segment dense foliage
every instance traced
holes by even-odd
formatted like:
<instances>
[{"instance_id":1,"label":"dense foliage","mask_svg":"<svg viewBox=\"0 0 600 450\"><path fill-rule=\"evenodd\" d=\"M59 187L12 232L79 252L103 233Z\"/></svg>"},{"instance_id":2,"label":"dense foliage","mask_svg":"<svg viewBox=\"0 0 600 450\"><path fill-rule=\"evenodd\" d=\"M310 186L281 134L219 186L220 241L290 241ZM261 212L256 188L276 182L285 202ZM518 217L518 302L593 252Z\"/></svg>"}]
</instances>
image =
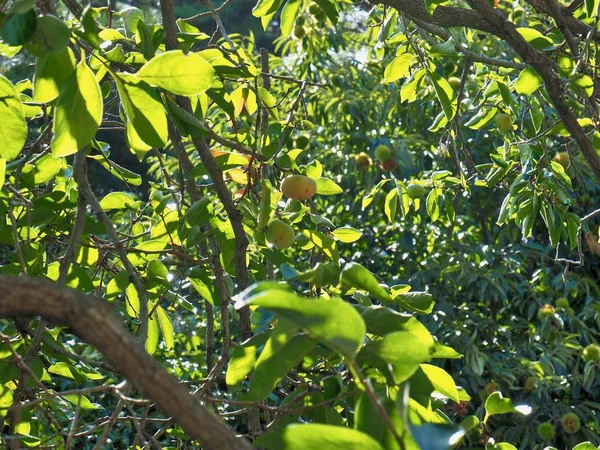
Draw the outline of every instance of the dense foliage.
<instances>
[{"instance_id":1,"label":"dense foliage","mask_svg":"<svg viewBox=\"0 0 600 450\"><path fill-rule=\"evenodd\" d=\"M250 444L269 449L600 449L600 314L597 216L600 145L596 60L600 11L597 1L502 1L386 0L369 5L332 0L260 0L232 33L229 26L244 5L161 1L126 7L12 0L0 6L0 210L0 356L0 430L5 448L248 448ZM145 353L152 355L179 383L170 396L162 383L173 382ZM106 301L119 315L104 314ZM87 296L72 296L65 286Z\"/></svg>"}]
</instances>

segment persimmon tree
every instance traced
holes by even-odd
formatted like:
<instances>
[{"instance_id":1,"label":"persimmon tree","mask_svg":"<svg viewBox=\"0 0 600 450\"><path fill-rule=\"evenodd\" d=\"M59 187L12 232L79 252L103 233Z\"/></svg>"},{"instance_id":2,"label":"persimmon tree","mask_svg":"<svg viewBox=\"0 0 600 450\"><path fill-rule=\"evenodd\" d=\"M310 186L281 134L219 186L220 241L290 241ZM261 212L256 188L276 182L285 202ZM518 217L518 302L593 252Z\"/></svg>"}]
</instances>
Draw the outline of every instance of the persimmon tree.
<instances>
[{"instance_id":1,"label":"persimmon tree","mask_svg":"<svg viewBox=\"0 0 600 450\"><path fill-rule=\"evenodd\" d=\"M15 0L1 5L0 193L2 258L0 288L0 423L6 448L183 448L362 449L535 448L548 444L581 450L599 446L597 404L600 366L596 349L600 309L595 301L594 259L600 253L592 225L600 211L594 208L595 183L600 176L596 65L598 4L593 0L564 5L553 0L524 2L389 1L359 4L328 0L259 0L252 13L265 27L280 33L272 51L256 47L254 37L229 32L220 14L236 4L201 1L194 17L177 18L172 0L154 5L156 16L136 8ZM127 152L144 164L141 174L116 162ZM104 192L101 177L119 182L122 188ZM212 27L202 30L193 24L210 17Z\"/></svg>"}]
</instances>

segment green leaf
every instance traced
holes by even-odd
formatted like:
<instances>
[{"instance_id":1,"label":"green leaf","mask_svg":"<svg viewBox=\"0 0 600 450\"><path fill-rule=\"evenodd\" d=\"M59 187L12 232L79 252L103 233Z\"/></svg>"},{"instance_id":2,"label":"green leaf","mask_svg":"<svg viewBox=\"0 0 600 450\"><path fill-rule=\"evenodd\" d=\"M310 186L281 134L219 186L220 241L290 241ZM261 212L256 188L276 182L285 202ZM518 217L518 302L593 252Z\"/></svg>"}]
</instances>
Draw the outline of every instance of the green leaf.
<instances>
[{"instance_id":1,"label":"green leaf","mask_svg":"<svg viewBox=\"0 0 600 450\"><path fill-rule=\"evenodd\" d=\"M384 430L384 424L378 411L366 393L361 393L356 402L354 410L354 428L369 435L379 442L381 442Z\"/></svg>"},{"instance_id":2,"label":"green leaf","mask_svg":"<svg viewBox=\"0 0 600 450\"><path fill-rule=\"evenodd\" d=\"M53 364L47 369L49 373L60 376L70 379L75 379L74 369L68 364L64 362L58 362Z\"/></svg>"},{"instance_id":3,"label":"green leaf","mask_svg":"<svg viewBox=\"0 0 600 450\"><path fill-rule=\"evenodd\" d=\"M53 178L54 176L58 174L63 164L63 160L54 156L50 154L45 155L37 161L35 163L33 171L34 180L34 184L39 185L47 182ZM31 165L27 164L26 167Z\"/></svg>"},{"instance_id":4,"label":"green leaf","mask_svg":"<svg viewBox=\"0 0 600 450\"><path fill-rule=\"evenodd\" d=\"M62 88L75 70L75 59L72 50L67 47L61 53L55 54L47 52L38 58L35 67L33 95L33 100L36 102L47 103L57 98Z\"/></svg>"},{"instance_id":5,"label":"green leaf","mask_svg":"<svg viewBox=\"0 0 600 450\"><path fill-rule=\"evenodd\" d=\"M257 439L256 446L262 448L276 450L306 450L310 449L329 450L384 450L378 442L368 435L359 431L346 427L316 424L293 424L275 432L263 435Z\"/></svg>"},{"instance_id":6,"label":"green leaf","mask_svg":"<svg viewBox=\"0 0 600 450\"><path fill-rule=\"evenodd\" d=\"M267 290L245 300L241 300L236 303L236 309L249 304L264 307L293 322L315 338L326 344L348 358L353 358L362 344L366 333L365 325L359 313L349 304L339 299L327 299L319 298L311 299L303 298L289 292L278 290Z\"/></svg>"},{"instance_id":7,"label":"green leaf","mask_svg":"<svg viewBox=\"0 0 600 450\"><path fill-rule=\"evenodd\" d=\"M278 10L282 0L259 0L255 6L252 11L252 16L259 18L270 15L274 15L274 13Z\"/></svg>"},{"instance_id":8,"label":"green leaf","mask_svg":"<svg viewBox=\"0 0 600 450\"><path fill-rule=\"evenodd\" d=\"M188 279L196 291L201 296L214 306L219 306L221 303L221 299L213 281L213 274L209 271L203 268L195 268L189 275Z\"/></svg>"},{"instance_id":9,"label":"green leaf","mask_svg":"<svg viewBox=\"0 0 600 450\"><path fill-rule=\"evenodd\" d=\"M504 398L500 392L496 391L491 394L486 400L485 405L485 409L486 413L483 422L485 424L489 418L493 415L505 414L509 413L518 412L527 415L531 408L527 407L514 407L512 401L508 398Z\"/></svg>"},{"instance_id":10,"label":"green leaf","mask_svg":"<svg viewBox=\"0 0 600 450\"><path fill-rule=\"evenodd\" d=\"M517 28L517 30L522 37L531 45L535 48L539 50L548 50L554 48L553 42L551 39L545 36L540 32L532 28L521 27L523 28Z\"/></svg>"},{"instance_id":11,"label":"green leaf","mask_svg":"<svg viewBox=\"0 0 600 450\"><path fill-rule=\"evenodd\" d=\"M51 144L52 153L56 156L66 156L71 155L90 143L100 125L103 112L103 104L101 91L94 74L83 59L77 66L75 71L63 87L57 101L53 127L54 135Z\"/></svg>"},{"instance_id":12,"label":"green leaf","mask_svg":"<svg viewBox=\"0 0 600 450\"><path fill-rule=\"evenodd\" d=\"M593 95L594 91L594 82L592 78L586 74L582 74L573 79L572 84L576 87L582 90L587 97L589 98Z\"/></svg>"},{"instance_id":13,"label":"green leaf","mask_svg":"<svg viewBox=\"0 0 600 450\"><path fill-rule=\"evenodd\" d=\"M127 118L126 129L128 142L133 150L147 151L149 147L161 148L165 146L168 140L168 130L166 113L158 92L145 82L134 75L123 73L117 73L114 77L120 98Z\"/></svg>"},{"instance_id":14,"label":"green leaf","mask_svg":"<svg viewBox=\"0 0 600 450\"><path fill-rule=\"evenodd\" d=\"M346 225L345 227L338 228L333 231L332 234L336 240L346 243L351 243L359 240L362 235L362 232Z\"/></svg>"},{"instance_id":15,"label":"green leaf","mask_svg":"<svg viewBox=\"0 0 600 450\"><path fill-rule=\"evenodd\" d=\"M420 368L425 374L436 391L458 403L460 400L456 385L451 375L439 367L428 364L421 364Z\"/></svg>"},{"instance_id":16,"label":"green leaf","mask_svg":"<svg viewBox=\"0 0 600 450\"><path fill-rule=\"evenodd\" d=\"M466 432L471 430L478 426L480 422L478 417L473 415L469 416L468 416L464 419L463 420L460 425Z\"/></svg>"},{"instance_id":17,"label":"green leaf","mask_svg":"<svg viewBox=\"0 0 600 450\"><path fill-rule=\"evenodd\" d=\"M367 292L377 299L387 302L391 302L392 298L387 290L381 286L376 277L367 269L363 266L357 263L349 263L343 268L340 278L340 284L345 287L354 287Z\"/></svg>"},{"instance_id":18,"label":"green leaf","mask_svg":"<svg viewBox=\"0 0 600 450\"><path fill-rule=\"evenodd\" d=\"M380 181L377 185L373 187L369 193L362 199L361 208L363 210L369 206L372 202L377 194L386 183L390 181L390 180L391 179L387 178L385 179Z\"/></svg>"},{"instance_id":19,"label":"green leaf","mask_svg":"<svg viewBox=\"0 0 600 450\"><path fill-rule=\"evenodd\" d=\"M474 116L465 123L465 127L466 126L474 130L480 129L488 125L493 120L499 110L495 107L488 108L484 107L480 107Z\"/></svg>"},{"instance_id":20,"label":"green leaf","mask_svg":"<svg viewBox=\"0 0 600 450\"><path fill-rule=\"evenodd\" d=\"M0 105L0 116L1 120L0 131L0 156L7 161L12 161L18 156L26 141L28 131L22 104L18 93L13 84L6 78L0 74Z\"/></svg>"},{"instance_id":21,"label":"green leaf","mask_svg":"<svg viewBox=\"0 0 600 450\"><path fill-rule=\"evenodd\" d=\"M136 201L130 195L123 192L112 192L107 195L100 201L100 205L104 210L123 209L129 205L133 205Z\"/></svg>"},{"instance_id":22,"label":"green leaf","mask_svg":"<svg viewBox=\"0 0 600 450\"><path fill-rule=\"evenodd\" d=\"M438 188L431 190L427 197L426 202L426 206L427 212L433 222L437 221L439 217L440 213L440 209L438 199Z\"/></svg>"},{"instance_id":23,"label":"green leaf","mask_svg":"<svg viewBox=\"0 0 600 450\"><path fill-rule=\"evenodd\" d=\"M301 232L308 238L310 243L311 243L322 251L328 258L334 262L338 261L340 256L335 241L324 233L307 229Z\"/></svg>"},{"instance_id":24,"label":"green leaf","mask_svg":"<svg viewBox=\"0 0 600 450\"><path fill-rule=\"evenodd\" d=\"M489 446L489 450L518 450L517 447L516 447L509 443L503 442L499 442L501 443L494 443Z\"/></svg>"},{"instance_id":25,"label":"green leaf","mask_svg":"<svg viewBox=\"0 0 600 450\"><path fill-rule=\"evenodd\" d=\"M209 219L213 216L213 207L211 201L207 196L195 202L189 209L188 209L183 218L183 221L189 229L196 225L201 227L207 223Z\"/></svg>"},{"instance_id":26,"label":"green leaf","mask_svg":"<svg viewBox=\"0 0 600 450\"><path fill-rule=\"evenodd\" d=\"M151 355L154 354L158 346L159 340L159 327L156 312L148 318L148 330L147 338L145 344L146 351Z\"/></svg>"},{"instance_id":27,"label":"green leaf","mask_svg":"<svg viewBox=\"0 0 600 450\"><path fill-rule=\"evenodd\" d=\"M172 350L174 343L174 331L173 326L171 320L165 310L159 305L156 309L156 315L165 344L166 350Z\"/></svg>"},{"instance_id":28,"label":"green leaf","mask_svg":"<svg viewBox=\"0 0 600 450\"><path fill-rule=\"evenodd\" d=\"M82 409L83 410L93 410L99 409L103 408L99 405L92 403L86 396L74 394L70 394L61 396L63 398L73 405Z\"/></svg>"},{"instance_id":29,"label":"green leaf","mask_svg":"<svg viewBox=\"0 0 600 450\"><path fill-rule=\"evenodd\" d=\"M415 57L413 54L405 53L395 57L387 66L384 72L384 83L390 83L395 81L399 79L407 77L410 73L410 66Z\"/></svg>"},{"instance_id":30,"label":"green leaf","mask_svg":"<svg viewBox=\"0 0 600 450\"><path fill-rule=\"evenodd\" d=\"M0 418L5 416L9 407L13 404L13 393L11 389L5 384L0 383Z\"/></svg>"},{"instance_id":31,"label":"green leaf","mask_svg":"<svg viewBox=\"0 0 600 450\"><path fill-rule=\"evenodd\" d=\"M429 361L430 357L431 343L421 335L406 331L397 331L386 335L380 340L371 342L366 345L367 349L377 355L384 361L392 365L394 369L394 375L396 383L399 384L409 379L420 367L422 363Z\"/></svg>"},{"instance_id":32,"label":"green leaf","mask_svg":"<svg viewBox=\"0 0 600 450\"><path fill-rule=\"evenodd\" d=\"M442 106L445 116L448 121L452 120L457 110L457 102L456 93L447 81L447 80L435 72L430 72L435 91L438 99Z\"/></svg>"},{"instance_id":33,"label":"green leaf","mask_svg":"<svg viewBox=\"0 0 600 450\"><path fill-rule=\"evenodd\" d=\"M316 181L317 185L317 189L316 193L320 195L337 195L343 193L343 189L332 180L327 178L320 178Z\"/></svg>"},{"instance_id":34,"label":"green leaf","mask_svg":"<svg viewBox=\"0 0 600 450\"><path fill-rule=\"evenodd\" d=\"M181 50L172 50L156 56L147 63L137 72L137 76L152 86L158 87L178 95L191 95L200 94L208 90L211 86L215 77L215 72L212 66L202 57L194 53L190 53L186 55Z\"/></svg>"},{"instance_id":35,"label":"green leaf","mask_svg":"<svg viewBox=\"0 0 600 450\"><path fill-rule=\"evenodd\" d=\"M334 286L338 284L340 273L339 267L331 261L324 263L319 263L313 268L299 274L294 271L295 275L293 275L287 279L314 284L315 287Z\"/></svg>"},{"instance_id":36,"label":"green leaf","mask_svg":"<svg viewBox=\"0 0 600 450\"><path fill-rule=\"evenodd\" d=\"M339 13L335 2L330 0L314 0L324 12L328 18L334 25L337 24L338 20Z\"/></svg>"},{"instance_id":37,"label":"green leaf","mask_svg":"<svg viewBox=\"0 0 600 450\"><path fill-rule=\"evenodd\" d=\"M6 160L2 158L0 158L0 186L4 186L3 185L5 181L6 171Z\"/></svg>"},{"instance_id":38,"label":"green leaf","mask_svg":"<svg viewBox=\"0 0 600 450\"><path fill-rule=\"evenodd\" d=\"M597 11L598 7L598 0L585 0L586 14L588 18L593 18L595 15Z\"/></svg>"},{"instance_id":39,"label":"green leaf","mask_svg":"<svg viewBox=\"0 0 600 450\"><path fill-rule=\"evenodd\" d=\"M408 292L406 293L400 293L393 296L394 301L396 301L402 306L408 310L413 312L417 312L427 314L432 313L435 303L431 294L424 292Z\"/></svg>"},{"instance_id":40,"label":"green leaf","mask_svg":"<svg viewBox=\"0 0 600 450\"><path fill-rule=\"evenodd\" d=\"M138 174L131 171L123 167L108 159L103 155L88 155L88 158L93 159L97 162L114 176L128 184L135 186L138 186L142 184L142 177Z\"/></svg>"},{"instance_id":41,"label":"green leaf","mask_svg":"<svg viewBox=\"0 0 600 450\"><path fill-rule=\"evenodd\" d=\"M249 391L247 395L247 400L262 401L269 395L288 372L297 366L304 356L317 342L307 334L298 334L298 328L291 322L285 319L280 319L271 334L254 366L254 370L250 378Z\"/></svg>"},{"instance_id":42,"label":"green leaf","mask_svg":"<svg viewBox=\"0 0 600 450\"><path fill-rule=\"evenodd\" d=\"M384 207L384 212L389 223L391 223L394 221L397 209L398 203L398 189L393 189L388 192L385 198Z\"/></svg>"},{"instance_id":43,"label":"green leaf","mask_svg":"<svg viewBox=\"0 0 600 450\"><path fill-rule=\"evenodd\" d=\"M420 449L425 450L447 450L453 446L465 433L463 429L454 425L442 424L435 424L427 423L422 425L410 427L412 434Z\"/></svg>"},{"instance_id":44,"label":"green leaf","mask_svg":"<svg viewBox=\"0 0 600 450\"><path fill-rule=\"evenodd\" d=\"M302 4L302 0L288 0L285 4L282 10L280 19L281 23L280 25L282 37L287 38L291 33L294 27L294 24L299 12L300 7Z\"/></svg>"},{"instance_id":45,"label":"green leaf","mask_svg":"<svg viewBox=\"0 0 600 450\"><path fill-rule=\"evenodd\" d=\"M268 329L267 331L256 335L234 348L226 375L226 382L229 387L234 387L241 383L252 370L256 361L256 354L259 348L265 344L271 333Z\"/></svg>"},{"instance_id":46,"label":"green leaf","mask_svg":"<svg viewBox=\"0 0 600 450\"><path fill-rule=\"evenodd\" d=\"M521 71L515 83L515 88L516 92L522 95L530 95L536 91L543 83L543 79L533 68L529 67Z\"/></svg>"},{"instance_id":47,"label":"green leaf","mask_svg":"<svg viewBox=\"0 0 600 450\"><path fill-rule=\"evenodd\" d=\"M35 32L37 19L36 13L34 9L32 9L22 14L11 14L3 21L0 35L3 41L10 46L17 46L25 44L32 37Z\"/></svg>"},{"instance_id":48,"label":"green leaf","mask_svg":"<svg viewBox=\"0 0 600 450\"><path fill-rule=\"evenodd\" d=\"M591 442L588 441L577 444L574 448L573 446L572 450L598 450L598 447L594 446Z\"/></svg>"},{"instance_id":49,"label":"green leaf","mask_svg":"<svg viewBox=\"0 0 600 450\"><path fill-rule=\"evenodd\" d=\"M462 355L452 348L448 346L442 344L438 342L435 342L433 347L432 354L431 353L432 358L458 359L462 358Z\"/></svg>"}]
</instances>

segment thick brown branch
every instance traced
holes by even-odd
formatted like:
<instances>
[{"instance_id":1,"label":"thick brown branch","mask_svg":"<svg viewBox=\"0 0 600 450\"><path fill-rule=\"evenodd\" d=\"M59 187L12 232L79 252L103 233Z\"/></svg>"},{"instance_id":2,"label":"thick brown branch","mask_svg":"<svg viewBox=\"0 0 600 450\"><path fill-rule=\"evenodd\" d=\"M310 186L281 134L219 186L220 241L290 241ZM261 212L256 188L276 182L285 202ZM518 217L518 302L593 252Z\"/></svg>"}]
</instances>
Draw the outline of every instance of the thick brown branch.
<instances>
[{"instance_id":1,"label":"thick brown branch","mask_svg":"<svg viewBox=\"0 0 600 450\"><path fill-rule=\"evenodd\" d=\"M555 64L542 53L527 43L517 30L515 24L509 21L498 11L485 0L470 0L471 6L490 22L495 30L494 34L503 39L520 55L523 61L535 69L541 77L559 117L578 145L595 176L600 180L600 158L596 153L592 142L578 122L577 117L570 109L565 99L565 87L563 82L557 74L558 70Z\"/></svg>"},{"instance_id":2,"label":"thick brown branch","mask_svg":"<svg viewBox=\"0 0 600 450\"><path fill-rule=\"evenodd\" d=\"M490 32L494 32L494 27L483 17L476 11L470 9L442 6L438 6L432 15L428 13L423 0L383 0L375 2L392 7L403 13L410 19L418 19L430 24L445 28L460 27L465 27Z\"/></svg>"},{"instance_id":3,"label":"thick brown branch","mask_svg":"<svg viewBox=\"0 0 600 450\"><path fill-rule=\"evenodd\" d=\"M121 320L110 304L79 292L44 280L21 277L0 276L0 317L26 318L40 316L57 325L69 326L76 335L99 349L114 368L125 376L140 390L183 427L189 436L200 441L204 448L217 450L250 449L251 445L247 441L237 438L222 421L201 405L191 396L186 387L166 372L125 329L121 324Z\"/></svg>"}]
</instances>

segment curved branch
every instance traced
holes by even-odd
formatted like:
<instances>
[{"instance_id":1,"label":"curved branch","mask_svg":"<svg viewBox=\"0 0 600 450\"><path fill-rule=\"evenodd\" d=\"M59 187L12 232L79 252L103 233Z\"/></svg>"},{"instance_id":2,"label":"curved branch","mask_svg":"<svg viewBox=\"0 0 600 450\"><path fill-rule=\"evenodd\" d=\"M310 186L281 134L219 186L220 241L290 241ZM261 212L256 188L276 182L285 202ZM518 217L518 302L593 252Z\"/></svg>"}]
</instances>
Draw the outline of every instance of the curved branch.
<instances>
[{"instance_id":1,"label":"curved branch","mask_svg":"<svg viewBox=\"0 0 600 450\"><path fill-rule=\"evenodd\" d=\"M427 10L423 0L380 0L375 2L389 6L403 12L410 20L417 19L442 28L465 27L493 33L494 28L480 13L471 9L454 7L438 6L431 15Z\"/></svg>"},{"instance_id":2,"label":"curved branch","mask_svg":"<svg viewBox=\"0 0 600 450\"><path fill-rule=\"evenodd\" d=\"M181 425L189 436L200 441L204 448L217 450L252 449L250 442L237 438L223 422L195 400L190 394L185 386L177 382L160 364L147 354L143 346L132 337L121 324L121 320L111 304L72 289L62 287L45 280L23 277L15 277L0 275L0 317L24 318L39 316L56 324L70 327L75 334L100 350L115 370L119 371L149 398L156 402L159 407Z\"/></svg>"}]
</instances>

